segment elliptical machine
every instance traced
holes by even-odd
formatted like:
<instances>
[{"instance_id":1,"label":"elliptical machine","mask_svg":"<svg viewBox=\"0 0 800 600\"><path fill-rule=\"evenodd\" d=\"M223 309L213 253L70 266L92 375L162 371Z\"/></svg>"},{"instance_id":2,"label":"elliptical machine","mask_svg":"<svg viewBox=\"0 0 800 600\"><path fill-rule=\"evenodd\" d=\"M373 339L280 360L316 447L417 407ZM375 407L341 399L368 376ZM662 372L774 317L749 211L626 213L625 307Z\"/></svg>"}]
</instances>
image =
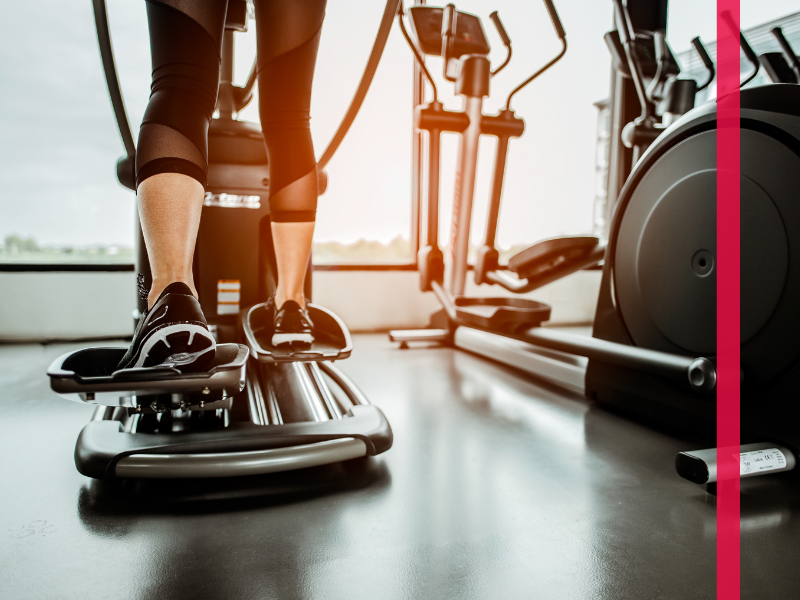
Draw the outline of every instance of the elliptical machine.
<instances>
[{"instance_id":1,"label":"elliptical machine","mask_svg":"<svg viewBox=\"0 0 800 600\"><path fill-rule=\"evenodd\" d=\"M626 3L614 0L619 53L643 111L621 140L634 151L634 165L617 201L607 242L587 237L546 240L510 259L508 268L516 277L497 270L491 242L484 245L475 266L476 282L497 284L513 292L529 291L603 260L602 280L591 338L539 326L549 318L549 306L515 298L474 299L463 296L477 140L482 133L494 133L501 122L506 131L522 133L522 122L507 110L496 116L484 116L480 109L489 81L488 50L475 43L455 58L449 39L484 40L477 16L417 5L410 10L420 49L408 38L423 72L432 83L420 53L443 55L458 92L465 97L465 112L451 113L430 104L417 110L415 126L428 134L427 238L418 258L422 290L433 290L443 307L428 330L390 332L391 339L405 345L414 340L450 343L553 381L579 388L589 397L652 421L691 430L712 441L715 432L716 344L716 102L694 108L683 100L696 83L680 83L662 33L635 30ZM800 385L800 318L793 308L800 299L800 209L792 199L800 183L800 88L793 85L769 85L741 91L742 321L742 442L768 442L793 454L800 445L800 432L793 421L800 409L792 399ZM461 132L453 227L453 265L446 290L443 257L438 245L438 135L441 130ZM496 227L506 146L499 137L488 230ZM551 1L544 0L557 34L566 48L565 33ZM699 42L695 46L713 78L713 65ZM652 69L642 69L648 47L655 48ZM441 24L421 28L424 11ZM508 38L494 14L493 20L506 46ZM441 44L438 51L431 37L440 33ZM686 461L680 461L679 472L687 476ZM671 123L658 122L668 112Z\"/></svg>"},{"instance_id":2,"label":"elliptical machine","mask_svg":"<svg viewBox=\"0 0 800 600\"><path fill-rule=\"evenodd\" d=\"M390 332L390 339L406 346L411 340L460 344L459 336L470 336L470 331L481 331L546 347L650 370L704 393L713 390L716 376L713 363L704 357L688 357L643 349L633 353L630 347L542 328L541 324L549 319L550 307L538 301L514 297L470 298L464 295L468 267L467 256L479 136L486 133L498 137L486 239L475 267L476 282L497 284L516 293L527 292L600 261L605 255L606 245L594 236L573 236L543 241L523 251L509 261L509 268L519 275L515 278L500 272L494 243L509 138L523 134L525 122L515 116L510 106L513 96L558 61L567 52L566 34L551 0L543 0L563 49L557 56L514 89L500 115L482 115L482 99L489 94L489 84L492 73L488 58L489 48L478 17L457 11L452 4L443 9L426 6L412 6L409 11L419 49L407 33L401 15L400 26L433 90L433 102L416 110L415 127L428 132L428 178L426 244L418 254L421 290L434 292L442 305L442 311L433 316L432 323L441 327L424 330ZM444 285L444 258L438 243L439 135L443 130L461 134L452 223L452 266L447 289ZM435 84L422 59L421 52L445 57L445 78L456 83L456 91L465 97L465 111L445 111L438 101ZM510 39L497 14L493 13L491 18L510 54Z\"/></svg>"},{"instance_id":3,"label":"elliptical machine","mask_svg":"<svg viewBox=\"0 0 800 600\"><path fill-rule=\"evenodd\" d=\"M234 31L246 31L247 15L245 0L229 1L223 43L218 112L210 127L208 189L205 197L193 268L201 305L218 342L215 360L202 372L182 372L179 360L152 367L115 370L125 348L88 348L60 356L48 369L52 389L68 399L98 405L91 422L84 427L75 446L75 463L81 474L98 479L227 477L285 471L380 454L392 446L392 432L386 418L332 362L349 357L353 344L345 324L332 312L310 303L307 308L315 324L315 343L305 350L271 347L271 322L264 303L275 287L276 267L269 222L267 155L260 126L233 118L250 101L256 78L255 64L243 89L232 85ZM119 183L134 190L134 144L123 103L112 51L104 0L93 0L100 49L112 103L127 154L116 163ZM321 192L327 181L324 170L356 116L372 80L390 31L399 0L388 0L377 37L356 94L336 134L317 165ZM137 267L150 284L149 262L139 227ZM310 278L306 283L306 295L310 297ZM138 312L147 308L140 298Z\"/></svg>"}]
</instances>

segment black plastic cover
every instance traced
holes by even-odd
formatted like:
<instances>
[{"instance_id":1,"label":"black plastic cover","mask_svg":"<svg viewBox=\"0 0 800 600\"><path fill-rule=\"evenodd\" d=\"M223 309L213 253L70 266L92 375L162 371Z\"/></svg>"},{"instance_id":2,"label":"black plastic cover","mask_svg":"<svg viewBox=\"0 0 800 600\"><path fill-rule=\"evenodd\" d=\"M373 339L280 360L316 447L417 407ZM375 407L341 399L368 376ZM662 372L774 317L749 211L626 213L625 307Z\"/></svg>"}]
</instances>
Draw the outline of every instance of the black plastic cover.
<instances>
[{"instance_id":1,"label":"black plastic cover","mask_svg":"<svg viewBox=\"0 0 800 600\"><path fill-rule=\"evenodd\" d=\"M350 437L364 440L369 457L386 451L392 446L393 438L391 427L380 409L371 405L352 407L345 418L318 422L308 422L263 426L251 424L236 424L217 431L184 433L128 433L120 430L120 423L116 421L92 421L83 428L77 442L75 450L75 461L78 471L86 476L98 479L114 478L114 467L121 458L134 454L180 454L245 452L307 444Z\"/></svg>"},{"instance_id":2,"label":"black plastic cover","mask_svg":"<svg viewBox=\"0 0 800 600\"><path fill-rule=\"evenodd\" d=\"M203 393L207 402L236 394L244 387L245 365L248 354L247 347L236 344L218 344L214 361L204 371L193 373L183 373L174 367L153 367L116 370L117 365L125 352L126 348L86 348L63 355L55 360L47 370L52 390L68 399L109 406L135 406L137 397L165 394L180 394Z\"/></svg>"},{"instance_id":3,"label":"black plastic cover","mask_svg":"<svg viewBox=\"0 0 800 600\"><path fill-rule=\"evenodd\" d=\"M442 30L443 8L424 6L412 6L409 10L411 18L411 28L423 53L432 56L442 56ZM490 49L480 19L475 15L458 11L456 23L456 35L451 58L457 58L469 54L489 55Z\"/></svg>"},{"instance_id":4,"label":"black plastic cover","mask_svg":"<svg viewBox=\"0 0 800 600\"><path fill-rule=\"evenodd\" d=\"M457 297L454 302L456 315L458 324L491 331L510 331L522 328L537 327L550 318L551 309L549 305L537 301L520 298L479 298Z\"/></svg>"},{"instance_id":5,"label":"black plastic cover","mask_svg":"<svg viewBox=\"0 0 800 600\"><path fill-rule=\"evenodd\" d=\"M509 259L508 268L523 278L530 278L541 272L570 261L582 258L596 247L600 241L596 236L566 236L541 241L521 251Z\"/></svg>"},{"instance_id":6,"label":"black plastic cover","mask_svg":"<svg viewBox=\"0 0 800 600\"><path fill-rule=\"evenodd\" d=\"M698 484L703 484L707 482L709 478L709 472L706 463L700 459L687 453L682 452L676 455L675 462L675 467L678 474L683 478Z\"/></svg>"},{"instance_id":7,"label":"black plastic cover","mask_svg":"<svg viewBox=\"0 0 800 600\"><path fill-rule=\"evenodd\" d=\"M759 61L773 83L778 83L797 84L797 77L781 53L777 52L770 52L759 55Z\"/></svg>"}]
</instances>

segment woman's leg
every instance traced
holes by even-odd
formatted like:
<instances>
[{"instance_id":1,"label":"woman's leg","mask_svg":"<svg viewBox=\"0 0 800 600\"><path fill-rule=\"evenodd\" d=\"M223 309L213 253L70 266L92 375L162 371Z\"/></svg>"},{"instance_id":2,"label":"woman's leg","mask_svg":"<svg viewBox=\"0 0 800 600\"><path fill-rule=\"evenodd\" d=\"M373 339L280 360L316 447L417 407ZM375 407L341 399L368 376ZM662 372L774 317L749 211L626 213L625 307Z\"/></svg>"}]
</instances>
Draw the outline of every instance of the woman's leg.
<instances>
[{"instance_id":1,"label":"woman's leg","mask_svg":"<svg viewBox=\"0 0 800 600\"><path fill-rule=\"evenodd\" d=\"M151 46L153 77L150 100L141 126L136 157L136 175L139 214L153 277L148 300L148 311L140 318L130 346L117 368L147 367L166 363L183 370L197 368L213 358L216 345L196 297L191 268L207 175L207 132L216 102L219 79L221 41L228 0L148 0L147 7Z\"/></svg>"},{"instance_id":2,"label":"woman's leg","mask_svg":"<svg viewBox=\"0 0 800 600\"><path fill-rule=\"evenodd\" d=\"M193 295L197 297L192 274L192 264L204 193L203 186L196 180L188 176L176 173L161 173L144 180L137 189L139 216L149 257L153 279L148 298L148 309L152 307L166 287L175 282L182 282L188 285Z\"/></svg>"},{"instance_id":3,"label":"woman's leg","mask_svg":"<svg viewBox=\"0 0 800 600\"><path fill-rule=\"evenodd\" d=\"M287 300L293 300L303 308L305 304L304 287L307 267L311 251L315 223L286 223L272 222L271 227L279 276L279 281L276 291L275 298L276 306L281 308Z\"/></svg>"},{"instance_id":4,"label":"woman's leg","mask_svg":"<svg viewBox=\"0 0 800 600\"><path fill-rule=\"evenodd\" d=\"M136 159L138 209L153 276L148 302L150 309L166 287L175 282L184 282L196 297L192 273L192 261L199 224L207 172L207 132L214 109L218 90L221 43L228 0L160 0L147 3L152 55L153 76L152 93L141 127Z\"/></svg>"},{"instance_id":5,"label":"woman's leg","mask_svg":"<svg viewBox=\"0 0 800 600\"><path fill-rule=\"evenodd\" d=\"M310 130L310 106L313 77L321 29L325 11L326 0L255 0L259 68L258 75L261 123L270 159L270 196L271 224L278 271L278 286L276 292L276 304L279 309L286 300L293 300L302 307L304 303L303 285L312 243L318 191L317 184L316 162Z\"/></svg>"}]
</instances>

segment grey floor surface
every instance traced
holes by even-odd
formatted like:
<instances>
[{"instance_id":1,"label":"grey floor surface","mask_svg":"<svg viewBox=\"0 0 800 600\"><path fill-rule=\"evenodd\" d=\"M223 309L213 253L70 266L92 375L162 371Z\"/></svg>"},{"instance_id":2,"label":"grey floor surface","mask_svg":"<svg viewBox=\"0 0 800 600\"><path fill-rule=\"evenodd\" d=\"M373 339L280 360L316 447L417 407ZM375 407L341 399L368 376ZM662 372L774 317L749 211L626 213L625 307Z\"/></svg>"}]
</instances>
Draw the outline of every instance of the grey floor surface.
<instances>
[{"instance_id":1,"label":"grey floor surface","mask_svg":"<svg viewBox=\"0 0 800 600\"><path fill-rule=\"evenodd\" d=\"M396 349L382 335L356 336L353 358L339 364L386 413L394 430L394 447L382 457L292 473L239 480L106 484L90 481L75 471L72 455L77 435L93 409L63 400L51 393L44 371L53 358L80 345L0 345L0 599L170 599L174 598L247 599L462 599L527 598L583 600L711 599L715 597L715 505L713 497L674 474L674 454L699 445L644 426L590 404L577 395L521 377L505 368L451 349ZM742 483L742 599L800 599L800 485L789 476L772 476Z\"/></svg>"}]
</instances>

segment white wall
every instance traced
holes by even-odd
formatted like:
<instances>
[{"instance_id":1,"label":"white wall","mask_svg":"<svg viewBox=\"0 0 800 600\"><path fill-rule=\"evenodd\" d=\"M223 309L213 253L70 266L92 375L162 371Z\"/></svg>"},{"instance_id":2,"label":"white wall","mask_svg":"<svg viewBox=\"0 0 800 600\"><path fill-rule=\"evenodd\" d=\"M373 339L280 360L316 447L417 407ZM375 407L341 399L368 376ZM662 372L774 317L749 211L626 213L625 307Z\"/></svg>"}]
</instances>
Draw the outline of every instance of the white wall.
<instances>
[{"instance_id":1,"label":"white wall","mask_svg":"<svg viewBox=\"0 0 800 600\"><path fill-rule=\"evenodd\" d=\"M131 272L0 272L0 341L95 338L131 335L133 326L132 312L136 283L136 275Z\"/></svg>"},{"instance_id":2,"label":"white wall","mask_svg":"<svg viewBox=\"0 0 800 600\"><path fill-rule=\"evenodd\" d=\"M0 341L33 341L128 336L132 331L132 314L135 285L135 273L95 272L0 272ZM410 271L317 271L314 275L314 301L338 313L354 332L425 327L429 314L437 308L435 296L419 292L417 272ZM600 271L583 271L527 295L553 305L551 324L585 324L591 322L599 289ZM470 295L494 295L498 289L485 286L477 290L473 284L466 289Z\"/></svg>"}]
</instances>

